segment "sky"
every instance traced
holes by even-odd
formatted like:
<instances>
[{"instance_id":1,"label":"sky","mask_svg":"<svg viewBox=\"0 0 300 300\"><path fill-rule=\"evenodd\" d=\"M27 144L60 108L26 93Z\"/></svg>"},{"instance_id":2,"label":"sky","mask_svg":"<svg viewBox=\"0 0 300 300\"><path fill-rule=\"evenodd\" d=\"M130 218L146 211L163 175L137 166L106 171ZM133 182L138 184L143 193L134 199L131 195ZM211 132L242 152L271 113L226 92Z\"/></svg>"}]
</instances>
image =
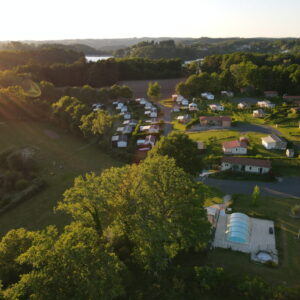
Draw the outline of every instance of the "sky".
<instances>
[{"instance_id":1,"label":"sky","mask_svg":"<svg viewBox=\"0 0 300 300\"><path fill-rule=\"evenodd\" d=\"M300 37L300 0L153 0L84 0L1 0L0 31L0 40L44 40L98 38L162 37L288 37Z\"/></svg>"}]
</instances>

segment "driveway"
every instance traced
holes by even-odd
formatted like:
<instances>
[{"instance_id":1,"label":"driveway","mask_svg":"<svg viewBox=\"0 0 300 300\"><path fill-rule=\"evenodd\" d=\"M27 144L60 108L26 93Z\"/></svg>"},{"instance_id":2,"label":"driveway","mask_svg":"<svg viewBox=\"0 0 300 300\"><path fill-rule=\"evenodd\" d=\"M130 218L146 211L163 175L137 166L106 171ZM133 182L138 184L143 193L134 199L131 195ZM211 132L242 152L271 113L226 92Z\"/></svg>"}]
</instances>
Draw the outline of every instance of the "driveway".
<instances>
[{"instance_id":1,"label":"driveway","mask_svg":"<svg viewBox=\"0 0 300 300\"><path fill-rule=\"evenodd\" d=\"M277 182L271 182L249 181L225 180L209 178L208 176L203 182L208 185L219 188L223 192L227 194L239 193L242 194L252 194L254 186L257 185L260 187L261 193L263 195L273 196L287 198L298 198L300 201L300 177L285 177L281 180Z\"/></svg>"}]
</instances>

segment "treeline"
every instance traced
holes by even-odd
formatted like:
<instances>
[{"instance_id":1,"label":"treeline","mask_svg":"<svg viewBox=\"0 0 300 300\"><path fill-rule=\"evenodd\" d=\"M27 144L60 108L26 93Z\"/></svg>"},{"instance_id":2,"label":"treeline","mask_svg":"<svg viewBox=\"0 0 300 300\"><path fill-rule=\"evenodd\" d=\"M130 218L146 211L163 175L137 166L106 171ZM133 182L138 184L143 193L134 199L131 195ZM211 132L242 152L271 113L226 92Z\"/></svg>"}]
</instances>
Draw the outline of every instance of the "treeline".
<instances>
[{"instance_id":1,"label":"treeline","mask_svg":"<svg viewBox=\"0 0 300 300\"><path fill-rule=\"evenodd\" d=\"M114 57L137 57L153 59L168 58L179 58L184 60L195 59L199 57L196 49L191 47L180 44L175 44L174 40L167 40L165 41L161 41L157 42L153 41L145 41L124 49L119 49L114 52Z\"/></svg>"},{"instance_id":2,"label":"treeline","mask_svg":"<svg viewBox=\"0 0 300 300\"><path fill-rule=\"evenodd\" d=\"M17 71L23 73L30 73L35 81L50 81L56 86L82 86L87 84L93 87L100 87L113 85L119 81L126 80L160 79L169 78L176 78L181 77L183 72L182 67L182 63L180 59L166 59L154 60L138 58L122 59L113 59L103 60L96 62L90 62L88 63L83 60L70 64L54 64L49 66L45 66L37 64L31 64L17 67Z\"/></svg>"},{"instance_id":3,"label":"treeline","mask_svg":"<svg viewBox=\"0 0 300 300\"><path fill-rule=\"evenodd\" d=\"M22 65L32 64L45 65L50 65L56 63L63 63L68 64L73 63L79 59L85 57L82 53L69 49L54 47L50 46L46 48L42 48L23 50L12 50L0 51L0 70L4 70L13 68Z\"/></svg>"},{"instance_id":4,"label":"treeline","mask_svg":"<svg viewBox=\"0 0 300 300\"><path fill-rule=\"evenodd\" d=\"M113 54L117 57L141 57L158 59L159 58L180 58L184 60L189 60L206 57L206 56L218 54L227 54L241 51L251 53L278 53L276 54L287 52L297 53L300 49L300 39L285 39L251 38L247 39L243 38L202 38L198 39L175 40L169 40L157 41L153 40L141 42L126 48L116 50Z\"/></svg>"},{"instance_id":5,"label":"treeline","mask_svg":"<svg viewBox=\"0 0 300 300\"><path fill-rule=\"evenodd\" d=\"M177 87L177 92L187 96L199 96L201 92L209 91L214 93L218 93L222 90L231 90L237 92L244 90L253 95L260 94L264 91L269 90L275 90L282 94L286 93L291 94L300 94L300 54L282 54L278 55L245 53L233 53L235 54L217 55L206 57L200 67L201 73L197 75L191 75L184 83L180 83ZM196 72L199 68L198 63L193 63L189 66L191 73Z\"/></svg>"}]
</instances>

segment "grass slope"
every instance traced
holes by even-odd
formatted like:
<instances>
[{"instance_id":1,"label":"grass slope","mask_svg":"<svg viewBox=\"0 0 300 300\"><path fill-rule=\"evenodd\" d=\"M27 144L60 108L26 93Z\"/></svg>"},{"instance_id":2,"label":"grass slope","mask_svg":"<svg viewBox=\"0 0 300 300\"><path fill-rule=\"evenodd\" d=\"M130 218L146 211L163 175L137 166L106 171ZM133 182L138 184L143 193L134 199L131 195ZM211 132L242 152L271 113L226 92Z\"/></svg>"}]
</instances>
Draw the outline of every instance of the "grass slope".
<instances>
[{"instance_id":1,"label":"grass slope","mask_svg":"<svg viewBox=\"0 0 300 300\"><path fill-rule=\"evenodd\" d=\"M33 147L36 151L36 157L40 166L39 175L47 181L48 187L43 191L31 199L26 201L15 208L0 216L0 236L9 230L15 228L24 227L28 229L41 229L47 225L54 224L60 227L64 226L68 221L68 217L62 213L54 213L53 208L62 197L62 193L71 186L75 177L90 171L99 172L104 169L113 166L118 166L122 164L114 160L92 145L88 145L83 141L50 125L39 122L0 122L0 151L12 146L21 147Z\"/></svg>"}]
</instances>

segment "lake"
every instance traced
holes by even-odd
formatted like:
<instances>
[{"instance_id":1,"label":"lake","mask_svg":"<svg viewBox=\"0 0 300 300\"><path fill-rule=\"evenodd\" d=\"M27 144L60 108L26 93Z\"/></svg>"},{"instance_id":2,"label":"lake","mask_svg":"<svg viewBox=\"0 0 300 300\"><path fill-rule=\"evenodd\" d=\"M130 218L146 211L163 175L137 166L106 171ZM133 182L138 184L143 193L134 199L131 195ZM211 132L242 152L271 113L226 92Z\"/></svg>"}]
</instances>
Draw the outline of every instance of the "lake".
<instances>
[{"instance_id":1,"label":"lake","mask_svg":"<svg viewBox=\"0 0 300 300\"><path fill-rule=\"evenodd\" d=\"M112 56L85 56L85 57L88 63L89 62L96 62L100 60L104 60L114 57Z\"/></svg>"}]
</instances>

